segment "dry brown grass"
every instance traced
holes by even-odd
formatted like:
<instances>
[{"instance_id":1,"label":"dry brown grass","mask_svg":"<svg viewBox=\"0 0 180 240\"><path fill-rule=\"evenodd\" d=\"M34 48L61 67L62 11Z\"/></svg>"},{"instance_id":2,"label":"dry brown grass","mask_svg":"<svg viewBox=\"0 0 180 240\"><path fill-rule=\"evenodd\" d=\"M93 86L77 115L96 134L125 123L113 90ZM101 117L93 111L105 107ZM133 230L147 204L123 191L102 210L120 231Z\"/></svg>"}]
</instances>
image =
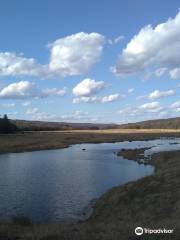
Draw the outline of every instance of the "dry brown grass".
<instances>
[{"instance_id":1,"label":"dry brown grass","mask_svg":"<svg viewBox=\"0 0 180 240\"><path fill-rule=\"evenodd\" d=\"M126 141L140 140L144 140L153 139L161 137L180 137L180 130L173 130L169 129L161 130L153 129L155 130L139 130L125 129L121 130L113 129L111 130L80 130L57 132L29 132L16 134L0 135L0 153L29 151L49 149L55 149L67 147L72 144L87 143L115 142Z\"/></svg>"},{"instance_id":2,"label":"dry brown grass","mask_svg":"<svg viewBox=\"0 0 180 240\"><path fill-rule=\"evenodd\" d=\"M114 134L131 133L163 133L180 133L180 129L100 129L98 130L77 130L59 131L41 131L41 133L73 133L95 133L99 134L103 133L106 134L110 134L114 133Z\"/></svg>"}]
</instances>

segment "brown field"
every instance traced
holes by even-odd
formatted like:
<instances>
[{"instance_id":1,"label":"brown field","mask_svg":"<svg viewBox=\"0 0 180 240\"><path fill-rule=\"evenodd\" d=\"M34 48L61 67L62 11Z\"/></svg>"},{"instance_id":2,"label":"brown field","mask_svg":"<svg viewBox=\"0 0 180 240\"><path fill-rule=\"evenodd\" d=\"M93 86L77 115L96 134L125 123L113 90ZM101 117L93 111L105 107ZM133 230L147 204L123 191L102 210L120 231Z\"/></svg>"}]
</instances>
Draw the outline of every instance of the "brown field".
<instances>
[{"instance_id":1,"label":"brown field","mask_svg":"<svg viewBox=\"0 0 180 240\"><path fill-rule=\"evenodd\" d=\"M118 133L116 134L121 133L170 133L179 132L180 134L180 129L103 129L101 130L76 130L66 131L69 132L73 132L71 133L75 132L86 133L92 132L90 133Z\"/></svg>"},{"instance_id":2,"label":"brown field","mask_svg":"<svg viewBox=\"0 0 180 240\"><path fill-rule=\"evenodd\" d=\"M153 130L146 129L142 130L132 129L111 129L107 130L83 130L63 131L47 132L49 131L41 132L27 132L15 134L0 135L0 153L15 152L30 151L50 149L55 149L68 147L69 145L83 143L93 143L110 142L127 141L140 140L144 140L153 139L161 137L180 137L180 130L168 129L151 129Z\"/></svg>"}]
</instances>

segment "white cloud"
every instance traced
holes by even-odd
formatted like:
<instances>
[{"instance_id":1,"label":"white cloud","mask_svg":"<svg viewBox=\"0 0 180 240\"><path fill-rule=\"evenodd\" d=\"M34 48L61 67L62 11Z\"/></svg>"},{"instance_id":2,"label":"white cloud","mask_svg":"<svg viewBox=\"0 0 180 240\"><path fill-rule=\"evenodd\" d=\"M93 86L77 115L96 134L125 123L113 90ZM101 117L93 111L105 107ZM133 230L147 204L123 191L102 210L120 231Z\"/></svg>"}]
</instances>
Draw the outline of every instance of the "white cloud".
<instances>
[{"instance_id":1,"label":"white cloud","mask_svg":"<svg viewBox=\"0 0 180 240\"><path fill-rule=\"evenodd\" d=\"M29 101L25 101L27 102L22 103L22 106L27 107L31 105L31 102Z\"/></svg>"},{"instance_id":2,"label":"white cloud","mask_svg":"<svg viewBox=\"0 0 180 240\"><path fill-rule=\"evenodd\" d=\"M163 107L158 103L160 102L149 102L151 103L146 103L142 105L138 106L126 106L126 107L119 110L118 112L121 116L121 122L134 122L146 120L152 119L156 119L161 118L168 114L169 114L168 107Z\"/></svg>"},{"instance_id":3,"label":"white cloud","mask_svg":"<svg viewBox=\"0 0 180 240\"><path fill-rule=\"evenodd\" d=\"M15 103L4 103L6 104L2 104L1 106L6 108L10 108L15 107Z\"/></svg>"},{"instance_id":4,"label":"white cloud","mask_svg":"<svg viewBox=\"0 0 180 240\"><path fill-rule=\"evenodd\" d=\"M117 94L113 94L111 95L102 97L101 99L99 96L99 98L96 96L89 96L77 97L73 99L73 103L75 104L82 103L95 103L93 102L100 103L106 103L116 101L120 98L122 98L125 96L123 95Z\"/></svg>"},{"instance_id":5,"label":"white cloud","mask_svg":"<svg viewBox=\"0 0 180 240\"><path fill-rule=\"evenodd\" d=\"M125 116L129 116L134 117L140 114L141 112L138 107L126 106L128 107L123 108L117 112Z\"/></svg>"},{"instance_id":6,"label":"white cloud","mask_svg":"<svg viewBox=\"0 0 180 240\"><path fill-rule=\"evenodd\" d=\"M117 66L113 67L112 71L117 74L128 74L137 73L141 71L147 70L152 71L160 69L156 74L162 75L167 68L170 72L170 76L173 78L179 77L179 70L174 70L180 68L180 15L180 11L174 19L169 18L167 22L158 25L154 28L150 25L142 28L138 34L134 36L123 51L119 58Z\"/></svg>"},{"instance_id":7,"label":"white cloud","mask_svg":"<svg viewBox=\"0 0 180 240\"><path fill-rule=\"evenodd\" d=\"M125 39L125 36L121 35L113 39L109 39L108 41L109 45L110 43L111 45L116 44L121 41Z\"/></svg>"},{"instance_id":8,"label":"white cloud","mask_svg":"<svg viewBox=\"0 0 180 240\"><path fill-rule=\"evenodd\" d=\"M180 101L178 101L174 102L174 103L170 105L170 109L175 112L178 113L180 112Z\"/></svg>"},{"instance_id":9,"label":"white cloud","mask_svg":"<svg viewBox=\"0 0 180 240\"><path fill-rule=\"evenodd\" d=\"M82 103L92 103L97 101L98 100L96 96L91 96L87 97L78 97L73 99L73 103L75 104Z\"/></svg>"},{"instance_id":10,"label":"white cloud","mask_svg":"<svg viewBox=\"0 0 180 240\"><path fill-rule=\"evenodd\" d=\"M49 89L50 88L42 90L38 88L35 84L28 81L21 81L19 82L10 84L2 89L0 91L0 98L7 99L18 99L37 98L43 98L51 96L63 96L66 92L66 88L60 89L55 88Z\"/></svg>"},{"instance_id":11,"label":"white cloud","mask_svg":"<svg viewBox=\"0 0 180 240\"><path fill-rule=\"evenodd\" d=\"M177 112L179 113L180 111L180 107L178 108L177 109L176 107L175 112Z\"/></svg>"},{"instance_id":12,"label":"white cloud","mask_svg":"<svg viewBox=\"0 0 180 240\"><path fill-rule=\"evenodd\" d=\"M166 118L170 116L170 114L168 110L164 110L166 111L160 111L157 116L159 118Z\"/></svg>"},{"instance_id":13,"label":"white cloud","mask_svg":"<svg viewBox=\"0 0 180 240\"><path fill-rule=\"evenodd\" d=\"M34 107L35 108L31 108L27 109L27 111L25 113L30 116L32 120L43 121L52 121L57 120L57 116L54 114L52 114L40 111L38 108Z\"/></svg>"},{"instance_id":14,"label":"white cloud","mask_svg":"<svg viewBox=\"0 0 180 240\"><path fill-rule=\"evenodd\" d=\"M26 98L31 97L41 96L41 92L36 87L33 83L31 83L28 81L21 81L17 83L13 83L9 85L2 89L1 88L0 94L0 98L13 99L22 99Z\"/></svg>"},{"instance_id":15,"label":"white cloud","mask_svg":"<svg viewBox=\"0 0 180 240\"><path fill-rule=\"evenodd\" d=\"M25 58L25 57L21 55L17 55L16 53L6 52L0 52L0 75L3 76L26 76L24 75L33 76L43 76L47 74L47 69L45 65L44 66L37 63L35 59L33 58Z\"/></svg>"},{"instance_id":16,"label":"white cloud","mask_svg":"<svg viewBox=\"0 0 180 240\"><path fill-rule=\"evenodd\" d=\"M26 114L29 115L36 115L34 114L38 113L39 109L37 108L29 108L28 110L27 108Z\"/></svg>"},{"instance_id":17,"label":"white cloud","mask_svg":"<svg viewBox=\"0 0 180 240\"><path fill-rule=\"evenodd\" d=\"M83 74L89 71L92 66L97 62L98 62L102 53L104 41L105 41L104 37L98 33L87 33L81 32L56 40L54 43L50 44L51 52L49 67L51 72L55 72L61 75L66 76L76 75Z\"/></svg>"},{"instance_id":18,"label":"white cloud","mask_svg":"<svg viewBox=\"0 0 180 240\"><path fill-rule=\"evenodd\" d=\"M130 93L134 92L134 88L130 88L129 90L128 88L128 93Z\"/></svg>"},{"instance_id":19,"label":"white cloud","mask_svg":"<svg viewBox=\"0 0 180 240\"><path fill-rule=\"evenodd\" d=\"M57 40L49 45L50 51L50 59L48 63L44 65L40 64L33 58L27 58L20 54L19 55L13 52L0 52L0 76L31 76L43 78L47 78L61 76L67 76L78 75L83 74L89 71L93 65L99 61L102 53L105 40L104 36L98 33L87 33L81 32Z\"/></svg>"},{"instance_id":20,"label":"white cloud","mask_svg":"<svg viewBox=\"0 0 180 240\"><path fill-rule=\"evenodd\" d=\"M170 107L173 108L180 108L180 101L177 101L173 103Z\"/></svg>"},{"instance_id":21,"label":"white cloud","mask_svg":"<svg viewBox=\"0 0 180 240\"><path fill-rule=\"evenodd\" d=\"M78 110L76 111L75 111L69 114L64 115L60 117L61 121L72 122L87 122L85 123L89 122L90 123L99 121L98 120L98 118L96 117L91 117L88 112L83 111L79 110Z\"/></svg>"},{"instance_id":22,"label":"white cloud","mask_svg":"<svg viewBox=\"0 0 180 240\"><path fill-rule=\"evenodd\" d=\"M90 79L89 78L85 79L76 85L73 89L73 94L78 97L83 97L87 96L86 97L99 92L100 91L104 88L105 88L105 83L102 81L95 81L94 79Z\"/></svg>"},{"instance_id":23,"label":"white cloud","mask_svg":"<svg viewBox=\"0 0 180 240\"><path fill-rule=\"evenodd\" d=\"M119 111L120 114L123 114L127 116L131 116L144 115L146 113L156 113L162 110L163 109L160 105L159 102L149 102L151 103L146 103L142 105L136 107L132 106L128 106L124 108Z\"/></svg>"},{"instance_id":24,"label":"white cloud","mask_svg":"<svg viewBox=\"0 0 180 240\"><path fill-rule=\"evenodd\" d=\"M80 111L81 110L77 110L75 111L71 114L69 114L61 116L62 119L67 121L78 120L84 120L89 119L89 115L88 117L89 113L88 112Z\"/></svg>"},{"instance_id":25,"label":"white cloud","mask_svg":"<svg viewBox=\"0 0 180 240\"><path fill-rule=\"evenodd\" d=\"M140 106L139 107L140 110L152 112L157 112L161 110L162 110L162 108L159 103L160 102L149 102L151 103L146 103Z\"/></svg>"},{"instance_id":26,"label":"white cloud","mask_svg":"<svg viewBox=\"0 0 180 240\"><path fill-rule=\"evenodd\" d=\"M113 95L105 96L103 97L101 101L103 103L112 102L117 100L121 97L120 96L119 94L111 94Z\"/></svg>"},{"instance_id":27,"label":"white cloud","mask_svg":"<svg viewBox=\"0 0 180 240\"><path fill-rule=\"evenodd\" d=\"M66 93L66 88L65 87L61 89L55 88L49 88L45 89L42 91L45 96L51 96L49 95L56 96L64 96Z\"/></svg>"},{"instance_id":28,"label":"white cloud","mask_svg":"<svg viewBox=\"0 0 180 240\"><path fill-rule=\"evenodd\" d=\"M179 68L175 68L170 71L169 73L171 78L174 79L180 79L180 66Z\"/></svg>"},{"instance_id":29,"label":"white cloud","mask_svg":"<svg viewBox=\"0 0 180 240\"><path fill-rule=\"evenodd\" d=\"M167 68L160 68L156 70L155 71L155 76L160 77L163 75L164 75L164 74L167 70Z\"/></svg>"},{"instance_id":30,"label":"white cloud","mask_svg":"<svg viewBox=\"0 0 180 240\"><path fill-rule=\"evenodd\" d=\"M163 91L156 90L154 91L153 92L149 94L148 98L152 100L155 99L157 99L165 97L171 96L175 94L175 92L176 91L172 90Z\"/></svg>"}]
</instances>

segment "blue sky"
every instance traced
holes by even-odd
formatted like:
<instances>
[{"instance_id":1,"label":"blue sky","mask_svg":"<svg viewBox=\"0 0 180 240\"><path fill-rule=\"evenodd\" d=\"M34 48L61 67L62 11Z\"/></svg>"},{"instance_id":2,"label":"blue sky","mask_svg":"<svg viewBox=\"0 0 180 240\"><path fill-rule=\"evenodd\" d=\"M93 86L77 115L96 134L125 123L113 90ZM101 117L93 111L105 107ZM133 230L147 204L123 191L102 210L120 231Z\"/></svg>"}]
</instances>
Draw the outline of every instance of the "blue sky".
<instances>
[{"instance_id":1,"label":"blue sky","mask_svg":"<svg viewBox=\"0 0 180 240\"><path fill-rule=\"evenodd\" d=\"M114 122L118 123L131 122L149 119L173 117L180 116L180 55L180 24L179 1L174 0L170 1L150 1L140 0L136 1L102 0L96 1L49 0L29 1L17 0L13 1L3 0L0 3L0 27L1 31L0 46L0 114L7 113L10 118L21 119L54 121L89 122Z\"/></svg>"}]
</instances>

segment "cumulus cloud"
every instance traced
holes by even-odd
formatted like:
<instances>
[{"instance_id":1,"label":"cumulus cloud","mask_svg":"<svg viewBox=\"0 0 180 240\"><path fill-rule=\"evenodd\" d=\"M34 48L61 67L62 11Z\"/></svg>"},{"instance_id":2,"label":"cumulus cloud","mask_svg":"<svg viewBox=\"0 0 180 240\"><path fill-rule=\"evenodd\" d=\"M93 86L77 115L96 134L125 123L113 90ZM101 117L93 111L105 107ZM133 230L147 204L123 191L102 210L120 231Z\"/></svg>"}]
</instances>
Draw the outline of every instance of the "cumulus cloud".
<instances>
[{"instance_id":1,"label":"cumulus cloud","mask_svg":"<svg viewBox=\"0 0 180 240\"><path fill-rule=\"evenodd\" d=\"M11 52L0 52L0 76L31 76L43 78L47 78L61 76L70 76L83 74L89 71L93 65L99 61L102 53L105 40L104 36L98 33L87 33L81 32L57 40L49 45L50 53L50 59L48 63L44 65L40 64L33 58L25 58L22 54L18 54Z\"/></svg>"},{"instance_id":2,"label":"cumulus cloud","mask_svg":"<svg viewBox=\"0 0 180 240\"><path fill-rule=\"evenodd\" d=\"M167 111L169 114L168 107L162 107L159 102L149 102L138 106L127 106L119 110L118 113L121 114L121 121L126 122L133 122L151 119L156 119L162 117L163 117L167 114ZM165 113L166 111L166 114Z\"/></svg>"},{"instance_id":3,"label":"cumulus cloud","mask_svg":"<svg viewBox=\"0 0 180 240\"><path fill-rule=\"evenodd\" d=\"M94 79L90 79L88 78L86 79L85 79L76 85L73 89L73 94L78 97L86 97L99 92L104 88L105 88L105 83L102 81L95 81Z\"/></svg>"},{"instance_id":4,"label":"cumulus cloud","mask_svg":"<svg viewBox=\"0 0 180 240\"><path fill-rule=\"evenodd\" d=\"M120 97L120 95L118 94L111 94L113 95L105 96L103 97L101 101L102 103L106 103L115 101L119 99Z\"/></svg>"},{"instance_id":5,"label":"cumulus cloud","mask_svg":"<svg viewBox=\"0 0 180 240\"><path fill-rule=\"evenodd\" d=\"M166 22L159 24L154 28L150 25L143 27L137 35L135 35L123 50L119 58L117 66L113 67L112 70L115 74L128 74L137 73L145 70L154 71L160 69L155 73L158 75L162 75L167 68L172 78L179 78L180 58L180 22L180 11L174 19L169 18Z\"/></svg>"},{"instance_id":6,"label":"cumulus cloud","mask_svg":"<svg viewBox=\"0 0 180 240\"><path fill-rule=\"evenodd\" d=\"M38 88L35 84L28 81L21 81L19 82L10 84L2 89L0 91L0 98L5 99L18 99L37 98L42 98L50 96L62 96L66 93L66 89L65 88L61 89L54 88L50 89L46 89L42 90Z\"/></svg>"},{"instance_id":7,"label":"cumulus cloud","mask_svg":"<svg viewBox=\"0 0 180 240\"><path fill-rule=\"evenodd\" d=\"M38 64L34 58L25 58L25 57L21 55L17 55L16 53L6 52L2 53L1 51L0 56L0 75L3 76L26 76L24 75L33 76L42 76L46 75L48 71L47 67L42 65Z\"/></svg>"},{"instance_id":8,"label":"cumulus cloud","mask_svg":"<svg viewBox=\"0 0 180 240\"><path fill-rule=\"evenodd\" d=\"M40 96L41 94L37 88L36 88L34 84L29 82L30 81L19 81L21 82L15 83L9 84L9 85L2 89L1 88L0 94L0 98L13 99L24 99L24 98Z\"/></svg>"},{"instance_id":9,"label":"cumulus cloud","mask_svg":"<svg viewBox=\"0 0 180 240\"><path fill-rule=\"evenodd\" d=\"M180 108L180 101L177 101L175 102L171 105L171 108Z\"/></svg>"},{"instance_id":10,"label":"cumulus cloud","mask_svg":"<svg viewBox=\"0 0 180 240\"><path fill-rule=\"evenodd\" d=\"M150 103L146 103L141 105L137 107L128 106L120 110L119 113L127 115L131 115L133 116L146 113L147 112L152 113L156 113L163 109L162 108L159 103L160 102L148 102Z\"/></svg>"},{"instance_id":11,"label":"cumulus cloud","mask_svg":"<svg viewBox=\"0 0 180 240\"><path fill-rule=\"evenodd\" d=\"M139 107L140 111L141 110L152 112L157 112L161 110L162 110L162 108L159 103L160 102L149 102L151 103L146 103L140 106Z\"/></svg>"},{"instance_id":12,"label":"cumulus cloud","mask_svg":"<svg viewBox=\"0 0 180 240\"><path fill-rule=\"evenodd\" d=\"M152 100L155 99L163 98L166 97L171 96L175 94L175 92L176 91L172 90L163 91L156 90L154 91L153 92L149 94L148 98Z\"/></svg>"},{"instance_id":13,"label":"cumulus cloud","mask_svg":"<svg viewBox=\"0 0 180 240\"><path fill-rule=\"evenodd\" d=\"M54 43L50 44L51 53L49 67L50 71L58 73L61 75L67 76L83 74L89 71L92 66L99 60L102 53L104 41L105 41L104 37L98 33L87 33L81 32L56 40Z\"/></svg>"}]
</instances>

